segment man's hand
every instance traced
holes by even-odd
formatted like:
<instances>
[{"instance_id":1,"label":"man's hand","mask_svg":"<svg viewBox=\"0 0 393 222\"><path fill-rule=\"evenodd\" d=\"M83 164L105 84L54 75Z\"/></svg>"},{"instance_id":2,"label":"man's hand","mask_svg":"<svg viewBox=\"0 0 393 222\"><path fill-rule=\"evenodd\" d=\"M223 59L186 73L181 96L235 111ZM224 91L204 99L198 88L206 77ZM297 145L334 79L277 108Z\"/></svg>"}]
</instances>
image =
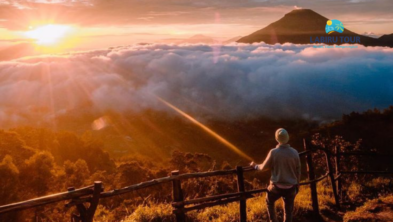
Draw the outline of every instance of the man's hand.
<instances>
[{"instance_id":1,"label":"man's hand","mask_svg":"<svg viewBox=\"0 0 393 222\"><path fill-rule=\"evenodd\" d=\"M250 165L252 167L255 169L255 167L257 164L253 162L251 162Z\"/></svg>"}]
</instances>

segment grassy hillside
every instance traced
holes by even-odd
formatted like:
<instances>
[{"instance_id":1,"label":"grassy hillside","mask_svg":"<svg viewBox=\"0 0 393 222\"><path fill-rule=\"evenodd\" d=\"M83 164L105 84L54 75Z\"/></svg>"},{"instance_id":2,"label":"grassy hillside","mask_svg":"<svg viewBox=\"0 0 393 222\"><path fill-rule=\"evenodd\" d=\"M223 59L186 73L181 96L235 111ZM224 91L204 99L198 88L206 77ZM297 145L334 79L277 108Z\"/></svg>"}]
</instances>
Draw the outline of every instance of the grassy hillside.
<instances>
[{"instance_id":1,"label":"grassy hillside","mask_svg":"<svg viewBox=\"0 0 393 222\"><path fill-rule=\"evenodd\" d=\"M64 131L57 131L46 128L28 127L20 127L7 130L0 130L0 173L4 179L0 185L0 205L64 191L69 187L80 187L92 184L96 180L102 180L107 190L120 188L155 178L165 177L173 170L178 169L183 173L233 168L237 165L245 165L249 163L192 124L180 118L160 113L145 113L138 116L131 115L127 117L108 113L109 124L101 130L92 130L90 124L95 118L89 120L68 118L58 121L58 126ZM353 113L343 117L342 121L320 126L315 123L302 120L270 120L264 118L234 122L206 122L206 124L232 142L259 162L263 160L268 150L275 145L273 134L277 127L286 127L291 135L291 145L302 151L302 138L312 138L312 143L332 150L338 145L342 151L362 151L392 153L384 141L391 144L392 126L393 108L383 111L370 111L363 114ZM166 217L170 218L171 184L165 184L114 198L102 200L97 216L97 221L143 220L138 218L155 218L155 214L161 215L159 221ZM347 211L353 211L367 200L392 193L390 180L373 181L374 176L356 175L343 177L344 194L343 198ZM182 183L186 198L191 199L205 196L237 192L236 179L232 176L188 180ZM0 221L20 221L27 218L38 217L42 221L67 221L71 210L64 211L64 205L61 203L1 216ZM392 170L392 164L389 158L374 159L366 156L342 159L342 170ZM236 217L236 203L189 214L194 221L202 221L208 218L224 221L231 217ZM319 184L320 199L323 215L330 220L341 220L335 216L342 214L334 209L329 184ZM296 216L305 220L310 220L310 202L307 188L303 187L297 199ZM254 189L264 187L268 182L269 175L265 173L247 173L246 178L246 189ZM253 221L261 220L265 217L263 196L249 200L249 214ZM314 159L318 177L326 172L323 155L315 154Z\"/></svg>"},{"instance_id":2,"label":"grassy hillside","mask_svg":"<svg viewBox=\"0 0 393 222\"><path fill-rule=\"evenodd\" d=\"M321 218L318 219L313 216L310 198L310 190L308 186L302 186L295 200L294 218L294 222L336 221L353 222L365 222L374 221L387 222L392 221L392 213L393 200L392 196L385 193L392 193L391 189L382 188L378 192L371 195L367 190L373 187L389 186L393 181L389 179L378 178L373 181L365 185L361 185L355 182L348 187L352 204L343 206L344 210L338 211L334 206L334 201L333 194L328 181L322 181L318 186L318 195L321 214ZM146 203L148 204L138 206L123 222L135 222L176 221L171 211L172 207L167 203ZM218 206L199 211L196 211L187 213L188 220L193 222L214 221L224 222L229 221L238 221L239 215L239 203L233 203L223 206ZM263 222L268 220L267 215L265 199L265 193L247 201L247 209L248 221L252 221ZM355 208L356 205L362 205L361 201L356 201L367 197L375 197L379 195L385 196L368 201L362 206ZM280 220L282 220L283 210L281 201L277 201L276 208Z\"/></svg>"}]
</instances>

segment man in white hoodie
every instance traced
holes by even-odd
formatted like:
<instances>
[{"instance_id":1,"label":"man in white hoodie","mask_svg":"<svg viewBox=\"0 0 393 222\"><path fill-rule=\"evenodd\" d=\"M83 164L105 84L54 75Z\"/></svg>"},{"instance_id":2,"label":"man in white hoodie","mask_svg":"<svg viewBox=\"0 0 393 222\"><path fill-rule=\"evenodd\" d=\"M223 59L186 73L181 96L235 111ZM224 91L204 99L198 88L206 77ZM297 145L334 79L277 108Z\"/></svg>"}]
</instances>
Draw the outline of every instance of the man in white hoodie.
<instances>
[{"instance_id":1,"label":"man in white hoodie","mask_svg":"<svg viewBox=\"0 0 393 222\"><path fill-rule=\"evenodd\" d=\"M253 166L257 170L264 171L270 169L271 173L270 186L269 184L266 199L269 217L271 222L278 222L275 211L275 201L282 197L284 201L284 222L292 222L292 215L294 204L294 200L298 190L300 179L301 169L300 164L300 160L298 152L288 144L289 138L288 132L285 129L281 128L276 131L275 136L276 141L279 143L275 148L271 150L263 163L259 165L253 162L249 165Z\"/></svg>"}]
</instances>

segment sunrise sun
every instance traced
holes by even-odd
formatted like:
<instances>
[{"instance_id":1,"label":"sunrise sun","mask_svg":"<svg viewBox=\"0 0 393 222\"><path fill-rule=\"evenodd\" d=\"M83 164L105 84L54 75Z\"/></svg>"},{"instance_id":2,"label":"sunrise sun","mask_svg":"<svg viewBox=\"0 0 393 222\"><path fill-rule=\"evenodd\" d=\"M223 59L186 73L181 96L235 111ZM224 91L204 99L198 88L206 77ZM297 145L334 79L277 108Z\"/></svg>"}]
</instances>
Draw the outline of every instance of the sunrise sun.
<instances>
[{"instance_id":1,"label":"sunrise sun","mask_svg":"<svg viewBox=\"0 0 393 222\"><path fill-rule=\"evenodd\" d=\"M58 43L64 38L65 38L67 34L70 30L70 27L65 25L59 25L50 24L38 27L26 32L25 35L30 38L35 40L37 45L54 45Z\"/></svg>"}]
</instances>

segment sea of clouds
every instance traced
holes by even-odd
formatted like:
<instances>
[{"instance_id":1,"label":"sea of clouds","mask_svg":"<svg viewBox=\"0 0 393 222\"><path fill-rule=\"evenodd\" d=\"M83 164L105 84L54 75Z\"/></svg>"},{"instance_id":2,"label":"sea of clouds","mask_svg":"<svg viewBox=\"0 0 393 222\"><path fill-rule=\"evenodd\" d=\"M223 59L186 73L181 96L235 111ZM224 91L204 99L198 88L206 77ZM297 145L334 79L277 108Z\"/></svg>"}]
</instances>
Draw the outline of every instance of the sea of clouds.
<instances>
[{"instance_id":1,"label":"sea of clouds","mask_svg":"<svg viewBox=\"0 0 393 222\"><path fill-rule=\"evenodd\" d=\"M310 45L283 44L271 45L260 43L258 44L206 45L170 45L158 44L136 45L58 55L20 58L22 59L0 62L0 122L22 122L33 117L40 121L49 120L53 117L71 112L84 111L103 112L109 110L120 112L137 112L148 109L171 112L157 97L162 98L180 109L201 119L222 119L233 120L263 116L275 118L302 118L318 120L328 120L339 119L343 113L347 113L375 108L386 108L393 103L393 48L359 46L353 49L327 48L314 48Z\"/></svg>"}]
</instances>

